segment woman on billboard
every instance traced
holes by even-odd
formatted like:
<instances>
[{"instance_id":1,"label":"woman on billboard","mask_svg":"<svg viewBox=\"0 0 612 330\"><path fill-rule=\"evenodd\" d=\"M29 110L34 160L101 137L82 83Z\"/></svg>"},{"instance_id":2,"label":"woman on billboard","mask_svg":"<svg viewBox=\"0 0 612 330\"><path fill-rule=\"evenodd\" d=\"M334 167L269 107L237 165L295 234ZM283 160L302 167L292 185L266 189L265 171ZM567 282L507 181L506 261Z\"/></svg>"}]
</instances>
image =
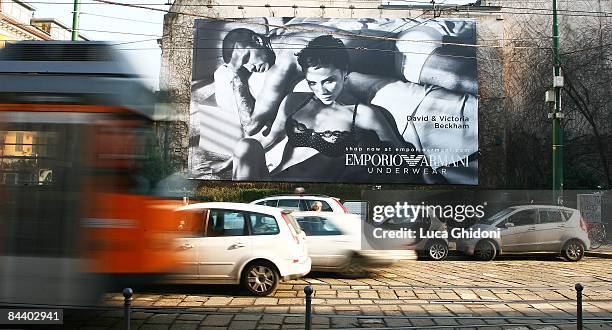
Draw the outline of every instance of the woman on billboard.
<instances>
[{"instance_id":1,"label":"woman on billboard","mask_svg":"<svg viewBox=\"0 0 612 330\"><path fill-rule=\"evenodd\" d=\"M403 140L395 126L391 125L392 117L386 115L387 111L376 106L358 103L355 97L344 89L348 75L349 54L342 41L330 35L325 35L313 39L296 57L312 93L292 93L286 96L282 102L270 133L260 140L249 138L241 139L234 150L232 175L234 180L281 180L285 178L315 181L341 181L350 175L353 181L366 181L371 178L361 178L354 175L369 175L355 167L347 167L345 163L345 154L364 146L384 146L411 149L415 148ZM275 147L279 148L285 141L280 162L270 170L266 160L266 152Z\"/></svg>"}]
</instances>

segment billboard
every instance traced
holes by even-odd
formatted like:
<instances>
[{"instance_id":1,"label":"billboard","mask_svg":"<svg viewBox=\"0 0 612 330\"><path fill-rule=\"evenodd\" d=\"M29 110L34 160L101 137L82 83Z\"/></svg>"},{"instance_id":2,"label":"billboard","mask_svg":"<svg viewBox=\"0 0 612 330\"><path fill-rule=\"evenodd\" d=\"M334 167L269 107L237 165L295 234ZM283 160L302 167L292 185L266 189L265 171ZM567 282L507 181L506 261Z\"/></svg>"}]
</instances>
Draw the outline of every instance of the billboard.
<instances>
[{"instance_id":1,"label":"billboard","mask_svg":"<svg viewBox=\"0 0 612 330\"><path fill-rule=\"evenodd\" d=\"M473 19L391 19L273 18L198 19L195 23L190 120L189 172L191 178L220 180L357 183L478 184L478 110L475 46L476 40L476 25Z\"/></svg>"}]
</instances>

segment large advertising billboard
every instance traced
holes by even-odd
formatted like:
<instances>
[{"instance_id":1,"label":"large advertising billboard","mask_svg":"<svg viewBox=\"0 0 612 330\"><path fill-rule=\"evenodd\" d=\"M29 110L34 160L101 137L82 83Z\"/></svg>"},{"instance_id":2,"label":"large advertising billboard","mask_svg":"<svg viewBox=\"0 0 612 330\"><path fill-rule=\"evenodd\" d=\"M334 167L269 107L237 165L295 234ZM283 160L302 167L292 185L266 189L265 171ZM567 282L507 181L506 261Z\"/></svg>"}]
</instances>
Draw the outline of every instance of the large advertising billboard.
<instances>
[{"instance_id":1,"label":"large advertising billboard","mask_svg":"<svg viewBox=\"0 0 612 330\"><path fill-rule=\"evenodd\" d=\"M195 24L190 121L189 169L191 178L221 180L356 183L478 184L478 110L475 45L476 41L476 25L473 19L385 19L273 18L198 19Z\"/></svg>"}]
</instances>

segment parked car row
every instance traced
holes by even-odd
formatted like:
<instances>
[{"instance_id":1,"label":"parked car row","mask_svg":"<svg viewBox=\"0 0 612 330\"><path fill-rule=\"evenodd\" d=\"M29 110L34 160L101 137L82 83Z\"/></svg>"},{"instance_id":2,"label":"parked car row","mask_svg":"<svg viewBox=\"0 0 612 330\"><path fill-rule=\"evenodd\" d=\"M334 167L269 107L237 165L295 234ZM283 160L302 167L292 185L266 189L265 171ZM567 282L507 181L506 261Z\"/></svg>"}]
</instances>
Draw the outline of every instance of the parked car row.
<instances>
[{"instance_id":1,"label":"parked car row","mask_svg":"<svg viewBox=\"0 0 612 330\"><path fill-rule=\"evenodd\" d=\"M421 256L434 260L442 260L447 257L449 250L449 244L455 244L458 251L482 261L489 261L501 255L518 254L556 254L568 261L580 261L590 246L590 241L588 237L587 227L578 210L560 206L540 205L522 205L505 209L467 228L448 228L446 224L434 216L424 217L416 217L416 221L408 223L393 223L398 220L394 218L388 219L387 228L401 227L408 228L424 233L424 238L408 240L408 247L417 250ZM435 236L434 232L444 234ZM462 233L467 233L467 235L456 235Z\"/></svg>"},{"instance_id":2,"label":"parked car row","mask_svg":"<svg viewBox=\"0 0 612 330\"><path fill-rule=\"evenodd\" d=\"M280 208L250 204L215 202L186 205L177 209L177 228L184 233L177 245L184 266L172 280L184 283L215 284L239 284L250 293L256 295L267 295L274 291L280 281L304 276L312 270L348 272L355 271L371 265L389 264L402 259L413 259L413 254L409 251L365 251L360 249L360 218L350 214L327 212L291 212Z\"/></svg>"},{"instance_id":3,"label":"parked car row","mask_svg":"<svg viewBox=\"0 0 612 330\"><path fill-rule=\"evenodd\" d=\"M510 207L468 228L472 231L499 231L500 237L455 239L433 235L423 239L396 241L388 249L362 249L362 220L360 216L348 213L339 200L324 196L288 196L272 197L255 201L250 204L215 202L190 204L177 209L177 229L184 233L177 245L184 264L174 280L189 283L212 284L240 284L250 293L256 295L267 295L274 291L280 281L302 277L311 271L334 271L346 273L361 271L370 266L390 264L399 260L414 259L414 252L433 260L444 260L449 252L449 242L456 244L457 250L480 260L492 260L498 255L520 253L556 253L570 261L580 261L590 244L585 224L578 210L556 206L531 205ZM417 216L408 223L401 219L393 218L385 219L385 226L392 229L409 226L427 233L448 232L447 224L434 216ZM323 203L323 212L303 211L316 202Z\"/></svg>"},{"instance_id":4,"label":"parked car row","mask_svg":"<svg viewBox=\"0 0 612 330\"><path fill-rule=\"evenodd\" d=\"M473 232L489 232L499 230L500 237L486 238L467 238L453 239L452 235L447 235L450 239L443 237L430 237L407 241L403 248L414 249L420 256L433 260L444 260L449 254L449 246L455 245L457 250L483 261L492 260L497 256L509 254L538 253L557 254L569 261L579 261L590 247L587 226L578 210L561 206L541 205L522 205L505 209L466 229ZM339 199L322 195L283 195L269 197L255 201L253 203L284 207L290 204L299 206L299 210L307 210L316 200L324 203L323 211L338 213L368 213L364 203L354 202L341 203ZM395 218L386 219L386 227L422 229L427 233L448 231L447 224L434 215L423 217L415 216L415 220L409 223L405 223Z\"/></svg>"},{"instance_id":5,"label":"parked car row","mask_svg":"<svg viewBox=\"0 0 612 330\"><path fill-rule=\"evenodd\" d=\"M425 237L418 237L414 239L406 239L406 247L417 251L423 257L433 260L443 260L448 256L450 244L455 244L457 251L474 257L478 260L489 261L501 255L518 254L556 254L568 261L580 261L590 246L590 241L588 237L587 227L578 210L560 206L540 205L522 205L505 209L467 228L448 228L446 223L434 216L417 216L408 222L395 218L386 219L385 226L390 229L407 228L423 233ZM479 235L455 235L463 231L469 234L478 233L496 233L497 236L484 237Z\"/></svg>"}]
</instances>

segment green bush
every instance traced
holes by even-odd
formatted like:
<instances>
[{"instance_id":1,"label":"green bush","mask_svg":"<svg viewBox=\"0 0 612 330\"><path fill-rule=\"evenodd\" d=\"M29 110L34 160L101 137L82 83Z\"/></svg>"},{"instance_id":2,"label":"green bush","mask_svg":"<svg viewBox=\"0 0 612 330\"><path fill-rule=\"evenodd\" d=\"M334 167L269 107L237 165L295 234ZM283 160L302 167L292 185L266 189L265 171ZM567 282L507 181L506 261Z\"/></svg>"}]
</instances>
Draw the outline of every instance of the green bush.
<instances>
[{"instance_id":1,"label":"green bush","mask_svg":"<svg viewBox=\"0 0 612 330\"><path fill-rule=\"evenodd\" d=\"M371 189L371 185L330 184L326 184L314 183L310 184L290 183L240 183L217 181L203 181L199 183L196 196L209 198L214 201L233 202L247 202L273 195L286 194L293 194L297 187L303 187L305 190L305 194L322 194L337 197L343 200L351 199L354 200L360 199L362 190L367 189Z\"/></svg>"}]
</instances>

